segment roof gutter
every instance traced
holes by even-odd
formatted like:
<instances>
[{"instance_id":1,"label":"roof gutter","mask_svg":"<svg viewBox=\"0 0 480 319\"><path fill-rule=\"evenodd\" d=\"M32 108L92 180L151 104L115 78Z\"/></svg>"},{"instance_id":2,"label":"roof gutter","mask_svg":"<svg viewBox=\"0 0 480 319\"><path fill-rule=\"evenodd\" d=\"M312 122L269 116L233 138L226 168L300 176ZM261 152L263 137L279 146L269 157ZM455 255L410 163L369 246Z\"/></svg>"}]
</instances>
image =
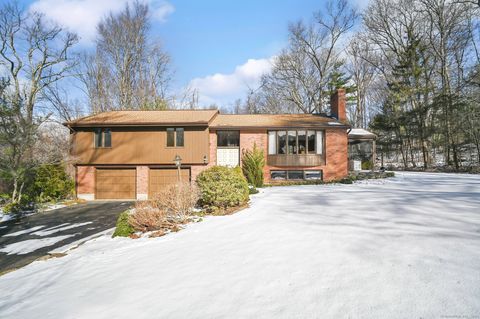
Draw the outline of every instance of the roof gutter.
<instances>
[{"instance_id":1,"label":"roof gutter","mask_svg":"<svg viewBox=\"0 0 480 319\"><path fill-rule=\"evenodd\" d=\"M81 127L85 128L92 127L155 127L178 126L185 126L190 127L194 126L197 127L208 126L208 122L180 123L160 123L156 122L142 123L107 123L101 122L103 123L64 123L65 126L72 127Z\"/></svg>"},{"instance_id":2,"label":"roof gutter","mask_svg":"<svg viewBox=\"0 0 480 319\"><path fill-rule=\"evenodd\" d=\"M239 130L246 129L244 130L265 129L320 129L318 128L325 129L350 129L351 131L351 126L341 124L343 125L311 125L305 126L307 125L293 126L209 126L210 129L221 130Z\"/></svg>"}]
</instances>

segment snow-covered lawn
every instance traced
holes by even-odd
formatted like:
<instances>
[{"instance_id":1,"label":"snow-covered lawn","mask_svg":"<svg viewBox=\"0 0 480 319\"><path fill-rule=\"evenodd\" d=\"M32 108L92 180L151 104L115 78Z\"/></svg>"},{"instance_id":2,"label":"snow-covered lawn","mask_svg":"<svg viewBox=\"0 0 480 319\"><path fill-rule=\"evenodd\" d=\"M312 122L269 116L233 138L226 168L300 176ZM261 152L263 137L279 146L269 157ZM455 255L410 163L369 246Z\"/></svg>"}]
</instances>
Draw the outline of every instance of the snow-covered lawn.
<instances>
[{"instance_id":1,"label":"snow-covered lawn","mask_svg":"<svg viewBox=\"0 0 480 319\"><path fill-rule=\"evenodd\" d=\"M24 268L0 277L0 318L304 318L478 318L480 314L480 176L471 175L398 173L395 179L371 181L350 185L305 186L268 188L254 197L250 208L231 216L206 218L203 222L189 225L185 230L159 238L134 240L103 237L87 243L62 258L36 262Z\"/></svg>"}]
</instances>

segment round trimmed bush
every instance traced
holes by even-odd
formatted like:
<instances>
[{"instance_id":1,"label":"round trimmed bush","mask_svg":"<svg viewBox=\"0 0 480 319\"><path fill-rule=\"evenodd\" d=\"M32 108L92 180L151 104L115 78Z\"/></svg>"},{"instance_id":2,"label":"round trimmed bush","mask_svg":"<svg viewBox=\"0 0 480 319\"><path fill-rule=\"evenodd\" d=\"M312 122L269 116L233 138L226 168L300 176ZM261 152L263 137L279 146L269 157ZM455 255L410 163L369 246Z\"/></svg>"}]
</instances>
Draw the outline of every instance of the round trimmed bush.
<instances>
[{"instance_id":1,"label":"round trimmed bush","mask_svg":"<svg viewBox=\"0 0 480 319\"><path fill-rule=\"evenodd\" d=\"M206 206L217 207L222 208L238 206L247 202L249 197L249 189L247 181L239 167L231 168L220 166L214 166L200 173L197 178L197 184L200 191L201 203Z\"/></svg>"}]
</instances>

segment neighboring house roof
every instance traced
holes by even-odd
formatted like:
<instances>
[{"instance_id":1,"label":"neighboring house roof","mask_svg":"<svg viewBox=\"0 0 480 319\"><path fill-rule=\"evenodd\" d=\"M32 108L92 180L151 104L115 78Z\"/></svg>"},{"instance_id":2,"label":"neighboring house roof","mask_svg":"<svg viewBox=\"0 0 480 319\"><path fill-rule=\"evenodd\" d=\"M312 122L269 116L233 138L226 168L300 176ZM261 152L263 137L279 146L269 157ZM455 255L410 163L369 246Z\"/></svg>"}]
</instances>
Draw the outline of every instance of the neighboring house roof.
<instances>
[{"instance_id":1,"label":"neighboring house roof","mask_svg":"<svg viewBox=\"0 0 480 319\"><path fill-rule=\"evenodd\" d=\"M377 136L375 134L364 129L358 128L354 128L349 131L348 136L349 139L376 139Z\"/></svg>"},{"instance_id":2,"label":"neighboring house roof","mask_svg":"<svg viewBox=\"0 0 480 319\"><path fill-rule=\"evenodd\" d=\"M100 113L84 117L65 123L65 125L72 127L110 126L154 126L177 125L184 125L193 126L208 125L213 118L218 114L218 110L174 110L152 111L126 111L113 111Z\"/></svg>"},{"instance_id":3,"label":"neighboring house roof","mask_svg":"<svg viewBox=\"0 0 480 319\"><path fill-rule=\"evenodd\" d=\"M211 128L221 129L222 128L267 128L310 127L314 128L323 127L340 127L345 128L350 126L344 124L333 118L321 115L309 114L248 114L242 115L218 114L214 119L210 125Z\"/></svg>"}]
</instances>

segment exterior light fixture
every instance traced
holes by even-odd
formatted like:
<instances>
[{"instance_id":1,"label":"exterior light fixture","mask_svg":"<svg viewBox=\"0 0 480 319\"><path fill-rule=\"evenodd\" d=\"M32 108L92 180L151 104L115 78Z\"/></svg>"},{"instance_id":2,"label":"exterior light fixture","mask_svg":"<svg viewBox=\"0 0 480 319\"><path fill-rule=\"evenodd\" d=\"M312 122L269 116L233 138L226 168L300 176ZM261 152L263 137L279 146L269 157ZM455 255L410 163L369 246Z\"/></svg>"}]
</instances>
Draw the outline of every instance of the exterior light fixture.
<instances>
[{"instance_id":1,"label":"exterior light fixture","mask_svg":"<svg viewBox=\"0 0 480 319\"><path fill-rule=\"evenodd\" d=\"M182 160L180 156L178 155L176 155L173 161L174 161L176 167L180 167L181 166L181 162Z\"/></svg>"},{"instance_id":2,"label":"exterior light fixture","mask_svg":"<svg viewBox=\"0 0 480 319\"><path fill-rule=\"evenodd\" d=\"M181 182L181 173L180 175L181 169L181 161L182 161L181 157L177 154L174 159L173 162L174 160L175 165L177 168L178 183L179 182Z\"/></svg>"},{"instance_id":3,"label":"exterior light fixture","mask_svg":"<svg viewBox=\"0 0 480 319\"><path fill-rule=\"evenodd\" d=\"M208 155L204 155L203 159L203 163L206 164L207 164L208 161L207 156Z\"/></svg>"}]
</instances>

